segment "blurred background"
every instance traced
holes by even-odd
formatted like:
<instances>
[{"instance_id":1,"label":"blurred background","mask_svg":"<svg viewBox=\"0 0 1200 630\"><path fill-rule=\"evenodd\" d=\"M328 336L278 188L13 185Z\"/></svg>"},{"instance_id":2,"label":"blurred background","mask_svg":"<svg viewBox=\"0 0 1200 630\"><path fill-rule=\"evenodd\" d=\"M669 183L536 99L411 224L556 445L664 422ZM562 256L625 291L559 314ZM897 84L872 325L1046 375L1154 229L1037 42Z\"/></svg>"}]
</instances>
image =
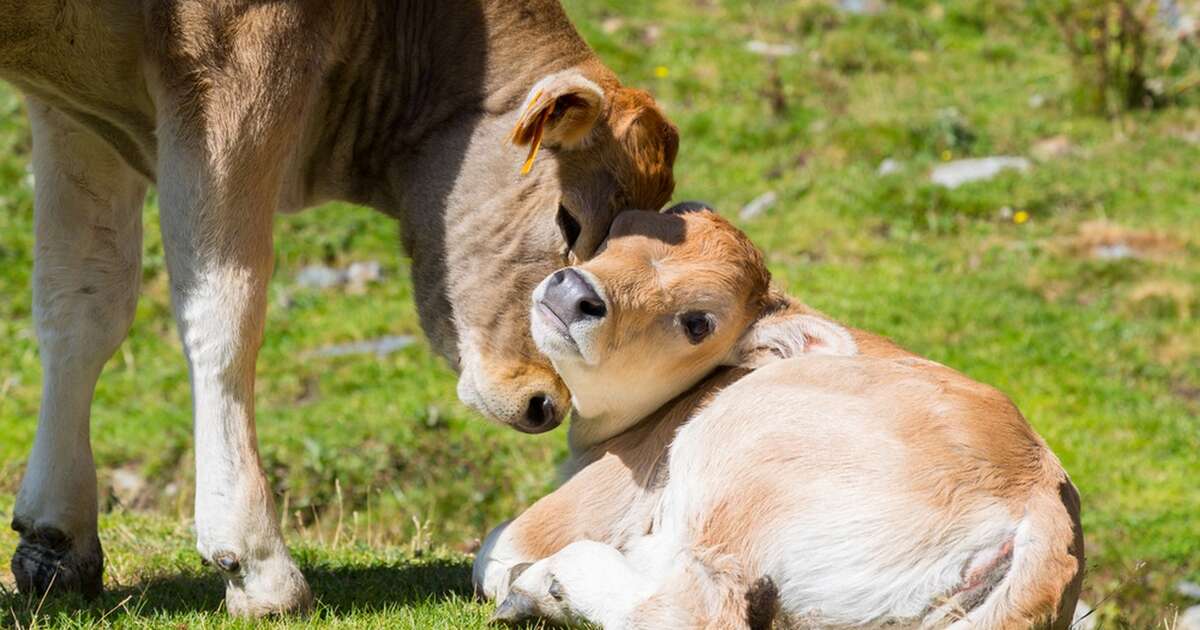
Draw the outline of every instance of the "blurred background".
<instances>
[{"instance_id":1,"label":"blurred background","mask_svg":"<svg viewBox=\"0 0 1200 630\"><path fill-rule=\"evenodd\" d=\"M626 82L652 91L682 133L676 199L706 199L763 246L778 284L842 322L873 330L1007 392L1059 455L1082 494L1089 566L1084 596L1099 627L1176 628L1176 615L1200 602L1200 96L1200 2L1179 0L648 0L640 2L566 0L567 10L586 39ZM290 537L310 563L336 557L335 549L414 556L434 552L461 569L477 538L554 487L556 464L565 457L565 431L530 438L486 422L456 402L453 373L433 355L420 332L394 222L366 209L337 204L277 220L277 256L266 339L258 366L258 429L262 454ZM154 196L147 202L144 287L132 333L100 380L93 409L93 441L101 480L102 536L109 554L109 580L130 585L158 573L199 570L191 544L192 441L186 369L172 319ZM35 427L41 377L31 317L32 213L31 142L20 96L0 85L0 518L7 522ZM13 588L7 563L17 538L5 528L0 537L0 595Z\"/></svg>"}]
</instances>

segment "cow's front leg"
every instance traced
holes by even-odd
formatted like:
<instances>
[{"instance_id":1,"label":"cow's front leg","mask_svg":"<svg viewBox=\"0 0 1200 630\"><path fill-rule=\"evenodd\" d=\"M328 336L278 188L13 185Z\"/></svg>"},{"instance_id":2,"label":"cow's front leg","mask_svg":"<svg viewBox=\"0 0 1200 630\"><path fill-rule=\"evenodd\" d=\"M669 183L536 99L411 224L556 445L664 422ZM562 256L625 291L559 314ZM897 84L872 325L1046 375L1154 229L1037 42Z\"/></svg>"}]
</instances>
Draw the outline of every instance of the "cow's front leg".
<instances>
[{"instance_id":1,"label":"cow's front leg","mask_svg":"<svg viewBox=\"0 0 1200 630\"><path fill-rule=\"evenodd\" d=\"M135 311L141 267L141 214L146 181L126 165L108 144L55 109L31 97L28 106L33 138L36 249L33 278L34 316L43 371L43 386L36 438L14 509L13 526L22 537L10 564L20 591L38 594L48 589L79 591L90 597L101 592L103 556L97 534L97 493L89 427L90 405L100 370L126 336Z\"/></svg>"},{"instance_id":2,"label":"cow's front leg","mask_svg":"<svg viewBox=\"0 0 1200 630\"><path fill-rule=\"evenodd\" d=\"M193 396L196 476L195 525L199 553L222 572L227 581L226 604L231 614L254 616L306 608L312 599L303 577L290 557L279 528L271 488L259 461L254 418L255 364L263 333L267 287L273 259L271 227L276 196L270 171L250 162L224 172L170 133L159 141L162 154L160 184L163 239L171 281L173 306L189 367Z\"/></svg>"},{"instance_id":3,"label":"cow's front leg","mask_svg":"<svg viewBox=\"0 0 1200 630\"><path fill-rule=\"evenodd\" d=\"M256 616L307 609L311 604L311 592L286 547L278 523L273 494L258 456L254 409L256 359L262 339L267 301L266 291L273 264L272 222L285 194L283 186L295 164L301 130L317 81L302 72L310 66L278 53L294 49L279 43L288 39L279 32L268 38L248 27L208 34L209 22L190 20L183 25L203 31L184 38L223 43L221 49L193 57L166 50L157 91L161 222L174 309L190 371L193 400L196 471L195 526L199 553L225 575L227 609L236 616ZM299 10L300 4L254 5L263 12Z\"/></svg>"}]
</instances>

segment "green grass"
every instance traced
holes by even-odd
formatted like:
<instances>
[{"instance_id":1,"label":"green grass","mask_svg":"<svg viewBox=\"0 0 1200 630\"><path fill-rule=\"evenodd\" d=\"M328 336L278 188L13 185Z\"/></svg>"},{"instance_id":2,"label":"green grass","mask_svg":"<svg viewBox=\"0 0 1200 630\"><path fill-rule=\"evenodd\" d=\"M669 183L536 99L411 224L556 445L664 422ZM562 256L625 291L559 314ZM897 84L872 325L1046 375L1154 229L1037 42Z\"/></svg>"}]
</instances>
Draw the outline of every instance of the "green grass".
<instances>
[{"instance_id":1,"label":"green grass","mask_svg":"<svg viewBox=\"0 0 1200 630\"><path fill-rule=\"evenodd\" d=\"M810 303L849 324L877 331L1008 393L1059 455L1082 493L1089 562L1085 594L1106 627L1154 627L1174 618L1176 580L1200 578L1200 419L1200 145L1181 138L1200 129L1200 109L1184 106L1104 120L1071 112L1068 61L1052 30L1021 12L1017 1L895 2L881 16L844 16L817 3L666 0L635 3L570 1L567 7L590 43L627 82L652 90L682 131L677 198L703 198L734 217L739 207L768 189L779 193L779 203L743 226L766 251L777 281ZM307 349L386 334L420 334L394 223L365 209L334 205L277 220L277 266L258 378L259 439L295 549L321 603L314 624L331 626L470 627L484 624L488 610L468 597L470 543L553 487L554 465L565 453L563 432L532 438L490 425L456 402L453 375L423 342L386 357L313 358ZM189 532L192 453L186 371L171 319L156 209L148 204L144 292L132 334L99 382L93 414L93 441L100 472L109 591L100 603L82 608L73 600L34 602L0 592L0 627L223 626L218 579L200 567ZM6 520L34 430L41 377L29 313L33 199L26 175L30 139L17 96L0 88L0 314L0 514ZM947 191L928 185L927 171L944 158L1028 153L1035 141L1062 134L1075 146L1071 156L1036 165L1033 171ZM1166 234L1160 257L1100 262L1075 248L1082 225L1101 220L1126 229ZM293 277L306 263L381 260L387 278L361 295L295 289ZM147 481L150 490L122 505L109 492L113 469L132 468ZM744 50L747 39L796 43L800 54L771 61ZM879 177L875 167L887 156L904 162L901 174ZM5 567L17 538L0 531L0 564ZM0 588L11 589L11 575L0 569ZM1031 217L1016 224L1005 209Z\"/></svg>"}]
</instances>

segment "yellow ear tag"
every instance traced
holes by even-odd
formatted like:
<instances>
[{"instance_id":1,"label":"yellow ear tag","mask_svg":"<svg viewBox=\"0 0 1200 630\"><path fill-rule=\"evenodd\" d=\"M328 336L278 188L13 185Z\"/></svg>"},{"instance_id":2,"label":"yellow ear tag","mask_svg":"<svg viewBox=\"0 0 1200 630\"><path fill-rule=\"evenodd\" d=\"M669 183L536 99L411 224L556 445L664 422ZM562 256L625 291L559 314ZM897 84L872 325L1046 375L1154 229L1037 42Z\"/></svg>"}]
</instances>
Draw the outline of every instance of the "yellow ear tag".
<instances>
[{"instance_id":1,"label":"yellow ear tag","mask_svg":"<svg viewBox=\"0 0 1200 630\"><path fill-rule=\"evenodd\" d=\"M534 135L531 143L531 147L526 160L523 165L520 172L522 176L529 173L540 148L543 137L545 125L553 110L547 109L541 116L534 131Z\"/></svg>"}]
</instances>

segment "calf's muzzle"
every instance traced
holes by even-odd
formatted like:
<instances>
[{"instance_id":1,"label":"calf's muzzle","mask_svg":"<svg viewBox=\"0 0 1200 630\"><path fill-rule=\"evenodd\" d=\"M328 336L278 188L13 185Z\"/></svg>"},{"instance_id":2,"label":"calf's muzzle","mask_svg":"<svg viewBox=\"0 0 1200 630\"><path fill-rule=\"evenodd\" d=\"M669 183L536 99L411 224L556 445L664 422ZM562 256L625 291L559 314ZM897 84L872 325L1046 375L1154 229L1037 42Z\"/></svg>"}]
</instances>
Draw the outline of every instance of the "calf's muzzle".
<instances>
[{"instance_id":1,"label":"calf's muzzle","mask_svg":"<svg viewBox=\"0 0 1200 630\"><path fill-rule=\"evenodd\" d=\"M565 268L556 272L550 277L541 301L565 327L569 328L572 324L589 319L603 319L607 313L607 307L604 300L588 280L574 268Z\"/></svg>"}]
</instances>

